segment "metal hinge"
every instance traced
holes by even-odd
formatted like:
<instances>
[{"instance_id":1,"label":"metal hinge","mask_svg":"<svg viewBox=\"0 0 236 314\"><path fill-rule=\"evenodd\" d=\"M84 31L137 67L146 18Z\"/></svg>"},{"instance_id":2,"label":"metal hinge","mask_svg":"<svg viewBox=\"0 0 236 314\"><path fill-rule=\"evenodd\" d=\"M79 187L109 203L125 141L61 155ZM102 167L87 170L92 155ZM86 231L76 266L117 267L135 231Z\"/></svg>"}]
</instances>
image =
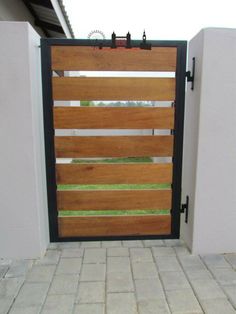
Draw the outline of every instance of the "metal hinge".
<instances>
[{"instance_id":1,"label":"metal hinge","mask_svg":"<svg viewBox=\"0 0 236 314\"><path fill-rule=\"evenodd\" d=\"M181 207L180 211L181 213L185 213L185 223L188 223L188 219L189 205L189 197L187 194L186 199L186 203L182 204Z\"/></svg>"},{"instance_id":2,"label":"metal hinge","mask_svg":"<svg viewBox=\"0 0 236 314\"><path fill-rule=\"evenodd\" d=\"M192 58L192 71L187 71L186 74L187 82L191 82L191 90L194 90L194 86L195 70L195 58L196 57Z\"/></svg>"}]
</instances>

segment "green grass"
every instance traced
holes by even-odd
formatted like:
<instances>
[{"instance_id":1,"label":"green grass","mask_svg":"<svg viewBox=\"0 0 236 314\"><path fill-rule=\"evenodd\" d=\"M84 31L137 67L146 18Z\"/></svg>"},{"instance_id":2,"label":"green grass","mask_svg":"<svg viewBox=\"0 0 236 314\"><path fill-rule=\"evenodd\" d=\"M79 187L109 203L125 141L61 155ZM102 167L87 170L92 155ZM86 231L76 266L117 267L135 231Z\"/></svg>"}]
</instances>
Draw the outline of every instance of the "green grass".
<instances>
[{"instance_id":1,"label":"green grass","mask_svg":"<svg viewBox=\"0 0 236 314\"><path fill-rule=\"evenodd\" d=\"M170 188L170 184L102 184L98 184L96 185L58 185L57 188L59 191L62 190L125 190L150 189L166 189Z\"/></svg>"},{"instance_id":2,"label":"green grass","mask_svg":"<svg viewBox=\"0 0 236 314\"><path fill-rule=\"evenodd\" d=\"M116 210L96 211L93 210L89 211L60 211L59 214L60 217L65 216L107 216L111 215L114 216L140 215L162 215L169 214L170 212L170 210L125 210L127 211L121 210Z\"/></svg>"},{"instance_id":3,"label":"green grass","mask_svg":"<svg viewBox=\"0 0 236 314\"><path fill-rule=\"evenodd\" d=\"M148 157L129 157L125 158L117 158L99 159L93 159L95 160L89 159L74 159L73 158L72 163L153 163L152 158Z\"/></svg>"},{"instance_id":4,"label":"green grass","mask_svg":"<svg viewBox=\"0 0 236 314\"><path fill-rule=\"evenodd\" d=\"M101 184L93 185L58 185L57 188L59 191L68 190L127 190L150 189L169 189L171 184ZM171 210L150 210L109 210L103 211L101 210L97 211L93 210L85 211L60 211L58 216L95 216L110 215L114 216L125 215L152 215L169 214ZM126 158L117 158L107 159L93 160L73 159L72 163L131 163L153 163L152 159L149 157L130 157Z\"/></svg>"}]
</instances>

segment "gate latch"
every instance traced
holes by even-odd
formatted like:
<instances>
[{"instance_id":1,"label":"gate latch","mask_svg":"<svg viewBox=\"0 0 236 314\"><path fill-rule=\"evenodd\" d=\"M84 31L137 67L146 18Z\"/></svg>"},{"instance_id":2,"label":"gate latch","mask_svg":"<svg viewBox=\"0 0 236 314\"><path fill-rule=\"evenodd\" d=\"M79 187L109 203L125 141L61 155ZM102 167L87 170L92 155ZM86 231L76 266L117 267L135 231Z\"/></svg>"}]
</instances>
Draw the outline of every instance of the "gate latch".
<instances>
[{"instance_id":1,"label":"gate latch","mask_svg":"<svg viewBox=\"0 0 236 314\"><path fill-rule=\"evenodd\" d=\"M187 71L186 74L187 82L191 82L191 90L194 90L194 86L195 70L195 58L196 57L192 58L192 71Z\"/></svg>"},{"instance_id":2,"label":"gate latch","mask_svg":"<svg viewBox=\"0 0 236 314\"><path fill-rule=\"evenodd\" d=\"M180 211L181 213L185 213L185 223L188 223L188 219L189 205L189 196L186 196L186 203L185 203L181 205L181 209Z\"/></svg>"}]
</instances>

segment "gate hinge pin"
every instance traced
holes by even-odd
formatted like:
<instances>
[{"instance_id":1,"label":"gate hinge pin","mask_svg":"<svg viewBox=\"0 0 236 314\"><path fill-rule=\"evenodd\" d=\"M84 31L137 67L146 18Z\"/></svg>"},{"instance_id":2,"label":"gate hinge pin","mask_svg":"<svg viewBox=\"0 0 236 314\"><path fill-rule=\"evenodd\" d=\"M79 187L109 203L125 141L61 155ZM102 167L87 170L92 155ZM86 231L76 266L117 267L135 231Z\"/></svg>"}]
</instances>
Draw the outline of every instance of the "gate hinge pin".
<instances>
[{"instance_id":1,"label":"gate hinge pin","mask_svg":"<svg viewBox=\"0 0 236 314\"><path fill-rule=\"evenodd\" d=\"M180 211L181 213L185 213L185 223L188 223L188 219L189 205L189 196L186 196L186 203L182 204L181 207Z\"/></svg>"},{"instance_id":2,"label":"gate hinge pin","mask_svg":"<svg viewBox=\"0 0 236 314\"><path fill-rule=\"evenodd\" d=\"M196 57L192 58L192 71L187 71L185 77L186 75L187 81L187 82L191 82L191 90L194 90L194 86L195 70L195 58Z\"/></svg>"}]
</instances>

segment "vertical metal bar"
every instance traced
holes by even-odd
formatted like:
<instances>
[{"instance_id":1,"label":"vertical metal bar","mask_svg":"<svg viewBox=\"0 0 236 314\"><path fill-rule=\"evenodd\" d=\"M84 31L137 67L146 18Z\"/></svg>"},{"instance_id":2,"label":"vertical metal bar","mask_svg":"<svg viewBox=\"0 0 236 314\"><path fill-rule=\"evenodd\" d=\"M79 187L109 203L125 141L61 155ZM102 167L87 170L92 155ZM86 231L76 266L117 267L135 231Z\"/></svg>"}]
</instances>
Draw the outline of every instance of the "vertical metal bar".
<instances>
[{"instance_id":1,"label":"vertical metal bar","mask_svg":"<svg viewBox=\"0 0 236 314\"><path fill-rule=\"evenodd\" d=\"M56 189L57 191L56 182L56 178L55 163L56 163L54 147L54 139L53 116L53 108L52 89L52 85L51 54L51 45L49 44L47 39L41 39L41 49L42 71L43 104L44 124L45 155L46 161L46 169L47 191L48 204L49 222L50 241L54 242L58 241L58 217L57 208Z\"/></svg>"},{"instance_id":2,"label":"vertical metal bar","mask_svg":"<svg viewBox=\"0 0 236 314\"><path fill-rule=\"evenodd\" d=\"M177 57L176 80L176 91L175 114L174 142L173 167L172 204L172 220L171 231L173 238L179 238L180 230L180 215L181 197L182 171L183 142L184 115L185 97L185 84L186 62L186 53L187 43L183 42L177 46Z\"/></svg>"}]
</instances>

